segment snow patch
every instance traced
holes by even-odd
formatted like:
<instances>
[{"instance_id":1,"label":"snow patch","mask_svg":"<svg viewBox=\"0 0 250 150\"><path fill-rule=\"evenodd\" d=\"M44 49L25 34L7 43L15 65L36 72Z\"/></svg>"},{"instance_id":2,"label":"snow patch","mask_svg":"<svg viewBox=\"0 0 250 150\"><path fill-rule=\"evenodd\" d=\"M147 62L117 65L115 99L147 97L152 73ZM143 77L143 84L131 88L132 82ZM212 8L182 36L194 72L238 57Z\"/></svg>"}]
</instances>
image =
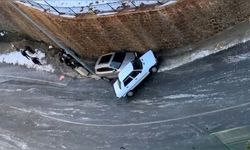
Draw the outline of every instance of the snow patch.
<instances>
[{"instance_id":1,"label":"snow patch","mask_svg":"<svg viewBox=\"0 0 250 150\"><path fill-rule=\"evenodd\" d=\"M31 4L22 2L20 1L14 1L17 3L21 4L25 6L30 7L34 9L36 9L43 12L44 10L44 9L33 6Z\"/></svg>"},{"instance_id":2,"label":"snow patch","mask_svg":"<svg viewBox=\"0 0 250 150\"><path fill-rule=\"evenodd\" d=\"M84 117L79 118L82 120L90 120L90 118Z\"/></svg>"},{"instance_id":3,"label":"snow patch","mask_svg":"<svg viewBox=\"0 0 250 150\"><path fill-rule=\"evenodd\" d=\"M250 53L247 53L243 54L235 56L230 56L224 59L225 62L230 64L231 63L235 63L246 60L250 58Z\"/></svg>"},{"instance_id":4,"label":"snow patch","mask_svg":"<svg viewBox=\"0 0 250 150\"><path fill-rule=\"evenodd\" d=\"M15 110L27 113L31 113L33 111L28 109L23 108L19 108L14 106L11 106L9 107Z\"/></svg>"},{"instance_id":5,"label":"snow patch","mask_svg":"<svg viewBox=\"0 0 250 150\"><path fill-rule=\"evenodd\" d=\"M162 103L157 107L160 108L173 107L174 106L175 108L177 104L178 106L178 103L171 101L173 102L166 102ZM164 97L163 98L164 100Z\"/></svg>"},{"instance_id":6,"label":"snow patch","mask_svg":"<svg viewBox=\"0 0 250 150\"><path fill-rule=\"evenodd\" d=\"M66 18L75 18L75 16L71 15L59 15Z\"/></svg>"},{"instance_id":7,"label":"snow patch","mask_svg":"<svg viewBox=\"0 0 250 150\"><path fill-rule=\"evenodd\" d=\"M37 51L36 57L40 60L41 60L41 63L45 65L38 65L33 63L32 60L30 60L25 57L19 52L12 52L5 54L1 54L0 57L0 63L4 63L17 65L26 66L28 68L33 68L37 70L50 72L54 72L56 70L51 66L53 65L47 64L47 62L43 59L45 58L45 54L40 51Z\"/></svg>"},{"instance_id":8,"label":"snow patch","mask_svg":"<svg viewBox=\"0 0 250 150\"><path fill-rule=\"evenodd\" d=\"M135 113L143 114L145 112L142 110L133 110L130 112Z\"/></svg>"},{"instance_id":9,"label":"snow patch","mask_svg":"<svg viewBox=\"0 0 250 150\"><path fill-rule=\"evenodd\" d=\"M21 92L23 90L21 89L0 89L0 92Z\"/></svg>"},{"instance_id":10,"label":"snow patch","mask_svg":"<svg viewBox=\"0 0 250 150\"><path fill-rule=\"evenodd\" d=\"M96 15L100 16L113 15L117 13L118 12L109 12L105 13L98 14Z\"/></svg>"},{"instance_id":11,"label":"snow patch","mask_svg":"<svg viewBox=\"0 0 250 150\"><path fill-rule=\"evenodd\" d=\"M163 99L173 99L188 98L202 98L207 96L203 95L199 95L187 94L177 94L179 95L174 95L164 96Z\"/></svg>"},{"instance_id":12,"label":"snow patch","mask_svg":"<svg viewBox=\"0 0 250 150\"><path fill-rule=\"evenodd\" d=\"M62 113L49 111L49 112L45 114L49 115L62 116L66 115Z\"/></svg>"},{"instance_id":13,"label":"snow patch","mask_svg":"<svg viewBox=\"0 0 250 150\"><path fill-rule=\"evenodd\" d=\"M52 127L48 124L42 123L34 122L37 127L47 128Z\"/></svg>"},{"instance_id":14,"label":"snow patch","mask_svg":"<svg viewBox=\"0 0 250 150\"><path fill-rule=\"evenodd\" d=\"M159 6L160 7L164 7L171 4L174 4L178 1L175 0L171 0L169 1L164 4Z\"/></svg>"},{"instance_id":15,"label":"snow patch","mask_svg":"<svg viewBox=\"0 0 250 150\"><path fill-rule=\"evenodd\" d=\"M245 37L245 38L241 40L235 39L232 41L227 42L225 41L220 42L213 45L210 45L210 47L205 49L198 49L194 51L187 53L183 55L167 59L160 68L158 72L162 72L170 70L192 62L196 60L201 59L205 57L219 52L227 49L236 45L240 43L244 43L250 40L250 37Z\"/></svg>"},{"instance_id":16,"label":"snow patch","mask_svg":"<svg viewBox=\"0 0 250 150\"><path fill-rule=\"evenodd\" d=\"M6 35L7 34L9 33L5 31L0 31L0 36L2 37Z\"/></svg>"},{"instance_id":17,"label":"snow patch","mask_svg":"<svg viewBox=\"0 0 250 150\"><path fill-rule=\"evenodd\" d=\"M202 50L197 52L196 52L192 54L186 54L177 58L169 59L168 60L167 65L164 66L160 68L158 72L162 72L176 68L188 63L195 61L195 60L203 58L219 51Z\"/></svg>"},{"instance_id":18,"label":"snow patch","mask_svg":"<svg viewBox=\"0 0 250 150\"><path fill-rule=\"evenodd\" d=\"M36 90L39 90L36 88L30 88L26 90L26 92L35 93Z\"/></svg>"},{"instance_id":19,"label":"snow patch","mask_svg":"<svg viewBox=\"0 0 250 150\"><path fill-rule=\"evenodd\" d=\"M154 104L152 100L149 100L146 99L142 100L138 100L132 103L138 104L142 104L150 106Z\"/></svg>"},{"instance_id":20,"label":"snow patch","mask_svg":"<svg viewBox=\"0 0 250 150\"><path fill-rule=\"evenodd\" d=\"M25 150L29 149L26 143L25 143L21 141L19 141L21 140L13 136L9 135L6 133L1 133L0 136L2 138L10 143L12 144L10 145L12 145L19 148L23 150Z\"/></svg>"}]
</instances>

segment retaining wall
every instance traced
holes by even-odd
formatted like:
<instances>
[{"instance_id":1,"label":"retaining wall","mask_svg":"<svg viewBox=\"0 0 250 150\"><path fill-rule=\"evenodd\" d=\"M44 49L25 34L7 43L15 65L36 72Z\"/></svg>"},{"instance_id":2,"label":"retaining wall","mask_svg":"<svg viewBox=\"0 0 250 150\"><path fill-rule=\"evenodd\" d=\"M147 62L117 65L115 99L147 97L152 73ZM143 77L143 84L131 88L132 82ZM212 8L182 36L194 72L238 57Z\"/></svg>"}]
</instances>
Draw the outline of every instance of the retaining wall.
<instances>
[{"instance_id":1,"label":"retaining wall","mask_svg":"<svg viewBox=\"0 0 250 150\"><path fill-rule=\"evenodd\" d=\"M152 49L156 51L161 50L167 51L206 39L224 30L247 20L250 15L250 5L249 0L183 0L173 4L162 8L158 8L147 10L139 10L135 12L123 12L109 16L99 16L93 15L81 16L74 18L67 18L50 14L19 4L17 4L24 12L28 14L37 22L42 24L51 31L68 46L76 50L76 52L83 56L90 57L96 57L104 53L125 49L126 50L146 51L148 49Z\"/></svg>"}]
</instances>

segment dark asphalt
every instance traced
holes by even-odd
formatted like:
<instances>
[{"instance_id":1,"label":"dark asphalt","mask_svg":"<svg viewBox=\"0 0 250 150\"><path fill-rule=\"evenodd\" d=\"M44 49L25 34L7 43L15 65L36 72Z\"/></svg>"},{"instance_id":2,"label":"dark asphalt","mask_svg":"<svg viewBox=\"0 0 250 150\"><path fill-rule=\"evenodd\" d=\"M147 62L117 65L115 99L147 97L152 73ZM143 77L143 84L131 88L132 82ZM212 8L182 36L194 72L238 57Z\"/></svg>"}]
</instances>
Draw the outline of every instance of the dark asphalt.
<instances>
[{"instance_id":1,"label":"dark asphalt","mask_svg":"<svg viewBox=\"0 0 250 150\"><path fill-rule=\"evenodd\" d=\"M1 64L0 77L0 150L28 150L59 150L63 149L80 150L93 150L97 149L114 150L124 149L131 150L191 150L195 149L204 150L216 149L221 150L225 148L222 143L211 135L211 133L242 126L250 124L250 43L245 43L225 51L218 53L166 72L162 72L148 78L140 87L133 98L127 99L117 99L112 88L111 84L104 81L97 81L93 79L75 79L67 78L62 81L58 81L59 75L39 72L21 67Z\"/></svg>"}]
</instances>

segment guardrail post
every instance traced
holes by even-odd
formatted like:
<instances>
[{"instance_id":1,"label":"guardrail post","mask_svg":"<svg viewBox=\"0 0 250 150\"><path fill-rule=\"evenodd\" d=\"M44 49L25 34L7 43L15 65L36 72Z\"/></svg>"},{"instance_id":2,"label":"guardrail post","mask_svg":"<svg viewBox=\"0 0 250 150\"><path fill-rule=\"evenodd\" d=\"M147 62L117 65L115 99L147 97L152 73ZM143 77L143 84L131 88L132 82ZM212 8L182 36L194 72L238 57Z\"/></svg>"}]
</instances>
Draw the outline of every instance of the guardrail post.
<instances>
[{"instance_id":1,"label":"guardrail post","mask_svg":"<svg viewBox=\"0 0 250 150\"><path fill-rule=\"evenodd\" d=\"M31 0L33 3L35 3L41 8L44 10L46 10L42 5L38 3L33 1L34 0ZM30 0L28 0L26 1L33 6L33 5L30 1Z\"/></svg>"},{"instance_id":2,"label":"guardrail post","mask_svg":"<svg viewBox=\"0 0 250 150\"><path fill-rule=\"evenodd\" d=\"M28 0L26 0L26 3L28 3L32 6L34 5Z\"/></svg>"},{"instance_id":3,"label":"guardrail post","mask_svg":"<svg viewBox=\"0 0 250 150\"><path fill-rule=\"evenodd\" d=\"M76 15L77 15L75 11L73 11L73 9L69 7L68 8Z\"/></svg>"},{"instance_id":4,"label":"guardrail post","mask_svg":"<svg viewBox=\"0 0 250 150\"><path fill-rule=\"evenodd\" d=\"M51 5L45 0L44 1L45 3L53 9L59 14L63 14L62 13L58 11L55 7Z\"/></svg>"},{"instance_id":5,"label":"guardrail post","mask_svg":"<svg viewBox=\"0 0 250 150\"><path fill-rule=\"evenodd\" d=\"M114 9L109 3L105 3L114 11L116 11L116 9Z\"/></svg>"},{"instance_id":6,"label":"guardrail post","mask_svg":"<svg viewBox=\"0 0 250 150\"><path fill-rule=\"evenodd\" d=\"M134 1L131 1L131 4L136 8L137 8L139 7L135 5Z\"/></svg>"}]
</instances>

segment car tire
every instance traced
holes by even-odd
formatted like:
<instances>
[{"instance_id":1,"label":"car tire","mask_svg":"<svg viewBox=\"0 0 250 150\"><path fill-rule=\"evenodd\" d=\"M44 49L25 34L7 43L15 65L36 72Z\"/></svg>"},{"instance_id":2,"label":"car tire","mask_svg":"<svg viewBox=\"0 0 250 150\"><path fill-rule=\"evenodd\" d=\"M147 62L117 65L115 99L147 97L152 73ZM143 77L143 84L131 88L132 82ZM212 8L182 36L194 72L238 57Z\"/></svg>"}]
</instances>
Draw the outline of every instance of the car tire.
<instances>
[{"instance_id":1,"label":"car tire","mask_svg":"<svg viewBox=\"0 0 250 150\"><path fill-rule=\"evenodd\" d=\"M150 70L151 73L156 73L158 70L159 69L155 66L153 66Z\"/></svg>"},{"instance_id":2,"label":"car tire","mask_svg":"<svg viewBox=\"0 0 250 150\"><path fill-rule=\"evenodd\" d=\"M128 97L132 97L134 94L134 92L133 91L129 91L127 94Z\"/></svg>"}]
</instances>

